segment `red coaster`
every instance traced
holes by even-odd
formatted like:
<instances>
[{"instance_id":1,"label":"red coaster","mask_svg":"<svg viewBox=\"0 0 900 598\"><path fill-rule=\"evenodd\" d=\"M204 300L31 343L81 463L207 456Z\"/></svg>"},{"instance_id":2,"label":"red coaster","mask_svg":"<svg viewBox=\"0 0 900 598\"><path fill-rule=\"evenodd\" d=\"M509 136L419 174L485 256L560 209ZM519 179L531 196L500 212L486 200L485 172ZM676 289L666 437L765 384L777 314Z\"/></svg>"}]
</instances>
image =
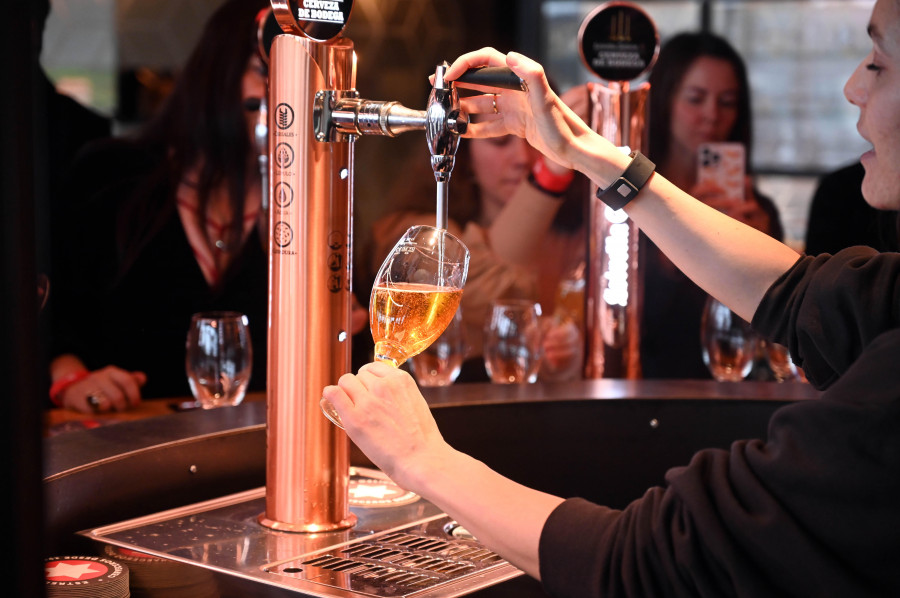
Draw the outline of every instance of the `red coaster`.
<instances>
[{"instance_id":1,"label":"red coaster","mask_svg":"<svg viewBox=\"0 0 900 598\"><path fill-rule=\"evenodd\" d=\"M129 577L127 567L117 561L91 556L66 556L64 557L52 557L45 560L46 591L48 598L89 596L99 598L129 598Z\"/></svg>"}]
</instances>

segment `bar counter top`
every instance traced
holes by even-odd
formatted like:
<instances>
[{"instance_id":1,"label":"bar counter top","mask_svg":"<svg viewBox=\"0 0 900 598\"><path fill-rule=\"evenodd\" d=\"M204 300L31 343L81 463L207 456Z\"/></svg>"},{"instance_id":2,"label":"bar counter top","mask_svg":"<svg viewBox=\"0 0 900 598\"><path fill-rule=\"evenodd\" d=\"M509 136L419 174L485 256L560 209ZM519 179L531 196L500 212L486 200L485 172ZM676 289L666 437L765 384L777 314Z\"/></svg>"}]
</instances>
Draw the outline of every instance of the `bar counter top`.
<instances>
[{"instance_id":1,"label":"bar counter top","mask_svg":"<svg viewBox=\"0 0 900 598\"><path fill-rule=\"evenodd\" d=\"M666 469L687 462L695 451L708 447L725 448L737 438L764 437L768 420L774 410L794 401L816 399L820 394L805 383L684 381L599 379L566 383L520 385L468 384L423 389L443 435L451 445L480 459L499 472L525 484L563 496L580 496L619 508L639 496L650 485L662 483ZM241 406L173 413L170 405L178 399L145 401L137 410L118 414L85 415L55 410L47 414L47 428L55 432L44 439L44 483L47 508L46 527L52 549L72 550L76 531L265 486L266 406L264 394L250 394ZM372 466L363 454L351 446L352 465Z\"/></svg>"},{"instance_id":2,"label":"bar counter top","mask_svg":"<svg viewBox=\"0 0 900 598\"><path fill-rule=\"evenodd\" d=\"M266 414L265 393L249 393L242 405L230 408L176 412L174 406L188 399L182 398L145 400L137 409L99 414L85 414L63 409L51 409L45 415L45 427L52 436L45 441L45 476L49 477L93 462L158 444L264 426ZM599 379L560 383L543 383L520 385L508 385L485 383L462 384L421 389L433 409L541 402L555 403L590 400L631 399L658 400L690 399L695 400L738 400L787 402L817 398L820 393L807 384L796 382L783 383L746 381L738 383L723 383L707 380L640 380ZM108 428L112 423L129 425ZM95 430L87 435L77 432Z\"/></svg>"}]
</instances>

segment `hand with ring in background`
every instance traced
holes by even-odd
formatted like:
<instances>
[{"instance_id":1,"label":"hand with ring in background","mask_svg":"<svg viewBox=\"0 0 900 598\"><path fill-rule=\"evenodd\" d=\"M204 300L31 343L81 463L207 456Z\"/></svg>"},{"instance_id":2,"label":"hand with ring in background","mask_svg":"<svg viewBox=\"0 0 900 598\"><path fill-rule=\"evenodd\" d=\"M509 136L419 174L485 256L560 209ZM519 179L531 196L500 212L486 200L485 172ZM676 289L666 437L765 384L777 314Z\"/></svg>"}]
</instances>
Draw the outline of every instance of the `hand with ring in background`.
<instances>
[{"instance_id":1,"label":"hand with ring in background","mask_svg":"<svg viewBox=\"0 0 900 598\"><path fill-rule=\"evenodd\" d=\"M146 382L146 374L138 371L129 371L110 365L91 372L85 368L73 370L56 378L50 392L51 399L57 406L84 413L101 413L113 411L124 411L137 406L141 400L141 388Z\"/></svg>"}]
</instances>

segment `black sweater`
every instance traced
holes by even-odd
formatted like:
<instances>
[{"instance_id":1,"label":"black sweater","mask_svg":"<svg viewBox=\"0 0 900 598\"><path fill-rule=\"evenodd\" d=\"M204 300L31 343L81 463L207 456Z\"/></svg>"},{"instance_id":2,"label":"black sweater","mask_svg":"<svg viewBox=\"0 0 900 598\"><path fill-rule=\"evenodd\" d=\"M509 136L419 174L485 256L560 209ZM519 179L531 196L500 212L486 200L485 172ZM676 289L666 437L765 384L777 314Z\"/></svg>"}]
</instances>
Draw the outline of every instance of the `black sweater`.
<instances>
[{"instance_id":1,"label":"black sweater","mask_svg":"<svg viewBox=\"0 0 900 598\"><path fill-rule=\"evenodd\" d=\"M738 441L729 449L697 452L689 465L668 471L666 488L653 488L621 512L576 499L565 501L547 519L540 541L541 576L546 589L556 596L651 597L655 596L754 597L900 597L900 403L900 254L881 254L857 246L833 256L804 257L769 290L754 316L753 325L765 336L788 346L818 388L827 388L819 400L801 402L782 408L771 417L767 438Z\"/></svg>"},{"instance_id":2,"label":"black sweater","mask_svg":"<svg viewBox=\"0 0 900 598\"><path fill-rule=\"evenodd\" d=\"M195 258L175 206L175 184L167 179L160 150L115 140L96 144L80 157L66 186L70 210L67 217L67 239L63 269L51 283L54 354L75 353L93 370L108 365L146 372L147 382L141 393L146 398L191 396L185 370L185 341L193 312L231 309L248 315L254 360L249 390L264 390L266 378L268 261L258 234L254 229L216 287L209 286Z\"/></svg>"}]
</instances>

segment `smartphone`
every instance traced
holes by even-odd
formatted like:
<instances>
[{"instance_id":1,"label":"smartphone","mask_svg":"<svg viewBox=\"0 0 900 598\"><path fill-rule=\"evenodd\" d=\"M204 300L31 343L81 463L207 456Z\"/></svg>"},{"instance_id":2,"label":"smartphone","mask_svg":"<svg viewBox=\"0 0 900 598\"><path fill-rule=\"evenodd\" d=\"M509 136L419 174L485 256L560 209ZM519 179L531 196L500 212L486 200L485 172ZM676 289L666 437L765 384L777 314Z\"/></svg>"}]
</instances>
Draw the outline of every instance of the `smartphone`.
<instances>
[{"instance_id":1,"label":"smartphone","mask_svg":"<svg viewBox=\"0 0 900 598\"><path fill-rule=\"evenodd\" d=\"M698 183L712 182L720 187L728 198L743 201L745 197L745 170L746 162L744 144L736 142L703 143L698 149L698 168L697 179Z\"/></svg>"}]
</instances>

